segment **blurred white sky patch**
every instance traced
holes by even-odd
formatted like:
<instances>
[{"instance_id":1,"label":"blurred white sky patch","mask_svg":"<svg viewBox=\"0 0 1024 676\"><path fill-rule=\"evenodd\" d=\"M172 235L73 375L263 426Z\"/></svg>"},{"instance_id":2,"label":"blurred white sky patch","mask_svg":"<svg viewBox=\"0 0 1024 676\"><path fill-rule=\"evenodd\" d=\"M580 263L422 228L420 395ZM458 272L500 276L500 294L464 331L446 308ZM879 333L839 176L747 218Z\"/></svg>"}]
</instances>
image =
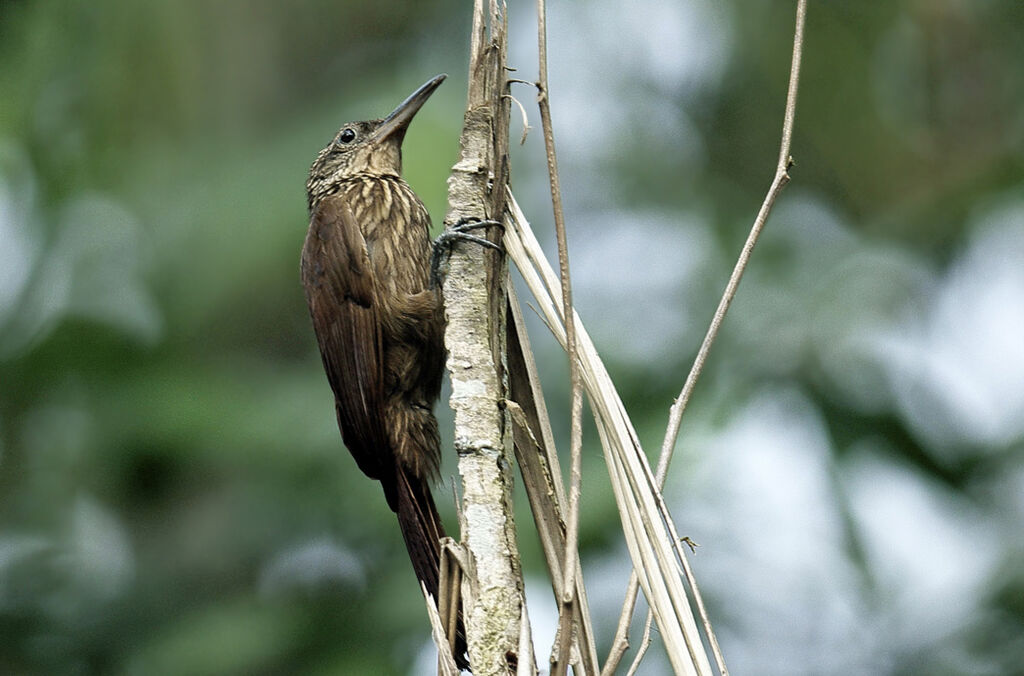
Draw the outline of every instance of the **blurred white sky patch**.
<instances>
[{"instance_id":1,"label":"blurred white sky patch","mask_svg":"<svg viewBox=\"0 0 1024 676\"><path fill-rule=\"evenodd\" d=\"M108 601L120 595L134 578L135 561L129 538L119 518L89 495L83 494L77 498L72 509L70 530L66 549L55 559L58 568L76 588L77 593L59 595L65 599Z\"/></svg>"},{"instance_id":2,"label":"blurred white sky patch","mask_svg":"<svg viewBox=\"0 0 1024 676\"><path fill-rule=\"evenodd\" d=\"M710 0L689 0L682 2L667 2L663 0L628 0L624 2L603 0L599 2L555 3L563 15L558 18L582 27L582 48L591 45L586 35L598 35L602 46L614 62L607 65L618 70L617 75L632 80L641 79L670 92L707 86L719 82L731 51L732 32L728 8ZM577 60L582 61L593 71L593 61L587 60L585 49L573 50Z\"/></svg>"},{"instance_id":3,"label":"blurred white sky patch","mask_svg":"<svg viewBox=\"0 0 1024 676\"><path fill-rule=\"evenodd\" d=\"M1024 435L1024 203L1015 200L991 208L978 217L966 248L943 275L938 273L914 252L857 238L842 218L812 194L791 193L773 216L726 324L726 333L744 347L733 355L750 372L786 376L804 364L822 373L830 390L847 405L871 414L896 408L927 446L943 454L969 443L999 449ZM758 265L759 258L772 260L775 265Z\"/></svg>"},{"instance_id":4,"label":"blurred white sky patch","mask_svg":"<svg viewBox=\"0 0 1024 676\"><path fill-rule=\"evenodd\" d=\"M967 625L978 611L1001 554L999 534L991 517L960 496L928 481L908 467L892 463L891 456L860 447L853 453L844 475L852 511L873 579L878 586L874 591L881 603L888 649L894 653L910 653L938 642Z\"/></svg>"},{"instance_id":5,"label":"blurred white sky patch","mask_svg":"<svg viewBox=\"0 0 1024 676\"><path fill-rule=\"evenodd\" d=\"M145 342L154 342L162 330L162 321L156 304L145 285L142 274L145 255L141 230L136 219L122 206L103 196L92 194L75 197L64 209L62 231L53 253L54 261L49 270L56 285L54 290L66 298L68 313L108 324ZM58 270L67 270L68 278L64 279Z\"/></svg>"},{"instance_id":6,"label":"blurred white sky patch","mask_svg":"<svg viewBox=\"0 0 1024 676\"><path fill-rule=\"evenodd\" d=\"M847 404L871 414L889 408L885 374L868 345L867 335L891 325L909 306L925 299L935 276L919 256L893 247L868 245L852 231L847 221L816 194L795 190L787 194L768 224L726 323L726 332L744 348L735 353L749 372L787 377L804 363L824 373L828 384Z\"/></svg>"},{"instance_id":7,"label":"blurred white sky patch","mask_svg":"<svg viewBox=\"0 0 1024 676\"><path fill-rule=\"evenodd\" d=\"M527 605L530 621L535 656L538 666L542 673L547 671L546 667L549 663L550 654L557 631L558 619L557 609L549 580L545 577L539 577L535 575L528 575L525 579ZM628 567L625 572L628 576Z\"/></svg>"},{"instance_id":8,"label":"blurred white sky patch","mask_svg":"<svg viewBox=\"0 0 1024 676\"><path fill-rule=\"evenodd\" d=\"M738 355L749 355L750 368L773 374L785 374L795 369L813 347L814 336L829 319L815 317L818 312L835 313L835 297L839 292L824 281L836 269L837 263L856 249L856 244L846 225L837 214L814 195L793 191L788 194L772 217L753 257L725 325L727 333L742 344ZM852 310L843 306L840 317ZM762 265L761 260L777 262Z\"/></svg>"},{"instance_id":9,"label":"blurred white sky patch","mask_svg":"<svg viewBox=\"0 0 1024 676\"><path fill-rule=\"evenodd\" d=\"M291 591L316 592L317 588L337 584L361 588L365 585L365 574L363 566L353 552L328 537L321 537L289 548L279 552L261 568L259 583L259 593L271 596Z\"/></svg>"},{"instance_id":10,"label":"blurred white sky patch","mask_svg":"<svg viewBox=\"0 0 1024 676\"><path fill-rule=\"evenodd\" d=\"M587 2L555 3L548 6L548 59L553 122L567 208L573 221L574 205L612 204L616 195L608 190L620 174L613 164L627 154L671 147L672 155L662 158L674 167L697 167L705 163L704 141L685 109L686 102L694 99L698 90L716 88L727 68L733 38L732 21L727 8L708 0L672 3L655 0L636 0L623 3L610 0L594 0ZM533 11L513 13L509 65L518 69L517 78L536 80L537 66L536 16ZM516 172L531 184L525 190L541 204L548 188L536 108L528 106L538 151L527 155L529 167ZM512 92L527 104L533 100L534 93L522 86Z\"/></svg>"},{"instance_id":11,"label":"blurred white sky patch","mask_svg":"<svg viewBox=\"0 0 1024 676\"><path fill-rule=\"evenodd\" d=\"M945 274L936 280L933 294L927 301L888 327L876 331L871 342L876 358L885 368L898 408L908 423L929 448L946 455L965 445L985 446L997 451L1024 436L1024 203L1017 199L987 209L970 228L971 236L965 248Z\"/></svg>"},{"instance_id":12,"label":"blurred white sky patch","mask_svg":"<svg viewBox=\"0 0 1024 676\"><path fill-rule=\"evenodd\" d=\"M885 369L879 364L873 347L874 335L906 312L907 306L920 302L932 290L933 276L923 258L908 251L891 247L871 247L861 244L823 270L810 327L816 361L826 378L829 386L851 408L869 414L878 414L893 409Z\"/></svg>"},{"instance_id":13,"label":"blurred white sky patch","mask_svg":"<svg viewBox=\"0 0 1024 676\"><path fill-rule=\"evenodd\" d=\"M723 75L730 55L733 36L728 8L709 0L690 0L682 2L666 2L662 0L590 0L548 4L549 66L552 90L560 93L571 87L578 91L620 91L622 84L640 85L669 93L717 85ZM529 73L536 68L536 30L511 30L516 43L511 45L513 65ZM532 11L514 17L526 25L535 25L536 15Z\"/></svg>"},{"instance_id":14,"label":"blurred white sky patch","mask_svg":"<svg viewBox=\"0 0 1024 676\"><path fill-rule=\"evenodd\" d=\"M136 219L121 205L106 197L96 194L81 194L70 199L59 212L58 219L43 256L45 228L34 219L40 218L33 208L34 187L31 168L16 148L0 145L0 263L0 356L11 357L41 341L67 316L78 317L109 325L144 343L153 343L163 331L163 321L154 298L149 293L144 276L146 254L142 231Z\"/></svg>"},{"instance_id":15,"label":"blurred white sky patch","mask_svg":"<svg viewBox=\"0 0 1024 676\"><path fill-rule=\"evenodd\" d=\"M17 307L17 302L27 285L33 266L41 251L41 245L38 233L27 227L35 197L35 182L28 158L20 147L0 139L0 316L0 347L12 315Z\"/></svg>"},{"instance_id":16,"label":"blurred white sky patch","mask_svg":"<svg viewBox=\"0 0 1024 676\"><path fill-rule=\"evenodd\" d=\"M697 338L690 314L696 279L708 274L707 265L714 259L713 242L707 223L695 216L687 217L672 214L629 212L595 212L578 219L601 233L600 237L575 237L572 246L572 271L576 305L590 333L603 352L631 362L637 367L651 368L667 359L674 363L680 358L680 346L695 342Z\"/></svg>"},{"instance_id":17,"label":"blurred white sky patch","mask_svg":"<svg viewBox=\"0 0 1024 676\"><path fill-rule=\"evenodd\" d=\"M860 575L849 559L842 517L834 497L830 443L819 413L807 398L792 389L763 388L738 410L725 427L696 442L703 449L694 474L674 480L666 493L682 535L689 535L701 545L692 559L699 583L717 611L714 619L730 669L738 673L781 674L878 673L880 665L874 649L879 637L873 635Z\"/></svg>"}]
</instances>

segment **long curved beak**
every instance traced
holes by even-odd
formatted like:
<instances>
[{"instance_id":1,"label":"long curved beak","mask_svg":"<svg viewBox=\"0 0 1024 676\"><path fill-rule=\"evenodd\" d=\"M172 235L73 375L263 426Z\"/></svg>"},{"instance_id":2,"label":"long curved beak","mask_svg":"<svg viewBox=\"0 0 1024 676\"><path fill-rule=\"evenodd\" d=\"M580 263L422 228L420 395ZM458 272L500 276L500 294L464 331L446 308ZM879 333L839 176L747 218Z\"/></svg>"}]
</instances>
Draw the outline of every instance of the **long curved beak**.
<instances>
[{"instance_id":1,"label":"long curved beak","mask_svg":"<svg viewBox=\"0 0 1024 676\"><path fill-rule=\"evenodd\" d=\"M385 118L374 133L374 140L382 140L398 133L400 142L413 118L425 102L446 78L447 74L440 74L422 85Z\"/></svg>"}]
</instances>

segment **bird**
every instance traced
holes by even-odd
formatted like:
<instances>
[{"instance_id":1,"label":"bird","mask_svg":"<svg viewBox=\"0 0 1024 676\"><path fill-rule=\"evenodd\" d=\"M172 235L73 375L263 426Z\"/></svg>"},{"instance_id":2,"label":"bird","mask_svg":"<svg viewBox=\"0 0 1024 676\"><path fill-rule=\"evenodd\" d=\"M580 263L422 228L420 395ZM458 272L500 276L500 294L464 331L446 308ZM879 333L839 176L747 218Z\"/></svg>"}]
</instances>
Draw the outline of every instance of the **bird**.
<instances>
[{"instance_id":1,"label":"bird","mask_svg":"<svg viewBox=\"0 0 1024 676\"><path fill-rule=\"evenodd\" d=\"M423 84L385 118L345 123L313 161L306 185L310 224L301 254L301 278L323 364L334 397L337 422L344 442L361 472L381 483L387 505L395 512L416 577L437 602L441 540L445 533L429 487L438 477L441 456L438 424L432 410L440 392L446 354L443 337L445 323L440 291L431 274L433 251L430 217L422 201L401 176L402 144L411 120L447 76L441 74ZM455 660L465 668L464 637L455 639Z\"/></svg>"}]
</instances>

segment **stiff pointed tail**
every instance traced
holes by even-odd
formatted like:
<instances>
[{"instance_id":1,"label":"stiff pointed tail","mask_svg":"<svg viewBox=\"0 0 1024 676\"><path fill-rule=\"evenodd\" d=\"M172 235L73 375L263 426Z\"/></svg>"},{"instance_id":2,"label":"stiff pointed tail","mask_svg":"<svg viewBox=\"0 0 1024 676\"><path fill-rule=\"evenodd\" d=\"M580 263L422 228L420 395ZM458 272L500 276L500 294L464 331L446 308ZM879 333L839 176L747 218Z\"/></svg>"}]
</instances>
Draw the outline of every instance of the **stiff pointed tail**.
<instances>
[{"instance_id":1,"label":"stiff pointed tail","mask_svg":"<svg viewBox=\"0 0 1024 676\"><path fill-rule=\"evenodd\" d=\"M418 478L399 467L397 474L396 511L404 540L416 576L437 603L439 588L440 553L440 540L445 533L429 488ZM457 665L464 669L468 668L465 637L460 609L453 652Z\"/></svg>"}]
</instances>

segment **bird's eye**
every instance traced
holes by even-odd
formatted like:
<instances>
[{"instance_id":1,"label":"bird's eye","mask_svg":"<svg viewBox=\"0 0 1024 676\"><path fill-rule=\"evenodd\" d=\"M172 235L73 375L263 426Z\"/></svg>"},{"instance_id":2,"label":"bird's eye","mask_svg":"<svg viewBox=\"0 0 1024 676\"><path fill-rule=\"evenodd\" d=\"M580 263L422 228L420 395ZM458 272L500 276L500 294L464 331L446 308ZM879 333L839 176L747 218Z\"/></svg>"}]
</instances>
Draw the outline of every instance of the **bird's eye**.
<instances>
[{"instance_id":1,"label":"bird's eye","mask_svg":"<svg viewBox=\"0 0 1024 676\"><path fill-rule=\"evenodd\" d=\"M350 128L345 128L339 135L337 140L341 143L349 143L353 141L356 137L356 133Z\"/></svg>"}]
</instances>

